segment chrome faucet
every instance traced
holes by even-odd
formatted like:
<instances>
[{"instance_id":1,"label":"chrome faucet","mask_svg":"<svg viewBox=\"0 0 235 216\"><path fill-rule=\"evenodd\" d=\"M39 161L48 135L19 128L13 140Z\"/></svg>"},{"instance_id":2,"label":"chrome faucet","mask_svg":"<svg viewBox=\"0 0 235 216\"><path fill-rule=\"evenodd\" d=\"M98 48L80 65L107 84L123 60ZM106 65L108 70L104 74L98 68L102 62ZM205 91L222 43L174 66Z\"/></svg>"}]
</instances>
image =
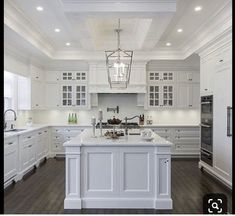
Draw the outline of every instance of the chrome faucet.
<instances>
[{"instance_id":1,"label":"chrome faucet","mask_svg":"<svg viewBox=\"0 0 235 216\"><path fill-rule=\"evenodd\" d=\"M140 119L140 116L136 115L137 116L134 116L130 118L125 117L125 135L128 135L128 129L127 124L127 120L131 120L137 117Z\"/></svg>"},{"instance_id":2,"label":"chrome faucet","mask_svg":"<svg viewBox=\"0 0 235 216\"><path fill-rule=\"evenodd\" d=\"M4 130L5 130L7 126L7 122L5 121L5 117L6 113L10 111L14 113L14 121L16 121L17 117L16 116L16 112L12 109L7 109L4 113ZM11 129L13 129L12 127Z\"/></svg>"}]
</instances>

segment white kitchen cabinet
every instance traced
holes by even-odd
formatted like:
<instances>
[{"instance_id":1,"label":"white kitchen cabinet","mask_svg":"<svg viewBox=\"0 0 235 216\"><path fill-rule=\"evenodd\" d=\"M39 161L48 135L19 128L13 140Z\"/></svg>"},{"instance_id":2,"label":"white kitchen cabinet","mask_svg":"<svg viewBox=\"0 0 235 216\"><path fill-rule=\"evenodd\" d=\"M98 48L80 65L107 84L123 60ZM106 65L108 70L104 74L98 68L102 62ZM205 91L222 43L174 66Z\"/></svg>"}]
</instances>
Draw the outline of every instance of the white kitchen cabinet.
<instances>
[{"instance_id":1,"label":"white kitchen cabinet","mask_svg":"<svg viewBox=\"0 0 235 216\"><path fill-rule=\"evenodd\" d=\"M174 107L175 103L175 89L174 91L175 86L170 84L163 84L161 85L150 85L148 89L148 106L151 107Z\"/></svg>"},{"instance_id":2,"label":"white kitchen cabinet","mask_svg":"<svg viewBox=\"0 0 235 216\"><path fill-rule=\"evenodd\" d=\"M61 80L61 76L59 71L47 71L45 75L45 81L51 83L57 83Z\"/></svg>"},{"instance_id":3,"label":"white kitchen cabinet","mask_svg":"<svg viewBox=\"0 0 235 216\"><path fill-rule=\"evenodd\" d=\"M26 77L22 77L18 79L18 109L21 110L43 109L45 108L45 103L44 99L45 93L45 87L43 82L34 80Z\"/></svg>"},{"instance_id":4,"label":"white kitchen cabinet","mask_svg":"<svg viewBox=\"0 0 235 216\"><path fill-rule=\"evenodd\" d=\"M78 127L70 126L72 127L52 127L51 132L51 150L53 154L64 154L64 150L63 143L67 141L68 141L74 137L79 135L82 131L84 129L82 129Z\"/></svg>"},{"instance_id":5,"label":"white kitchen cabinet","mask_svg":"<svg viewBox=\"0 0 235 216\"><path fill-rule=\"evenodd\" d=\"M175 80L175 74L174 72L164 71L148 71L148 81L151 82L156 82L160 81L165 82L174 82Z\"/></svg>"},{"instance_id":6,"label":"white kitchen cabinet","mask_svg":"<svg viewBox=\"0 0 235 216\"><path fill-rule=\"evenodd\" d=\"M177 82L187 82L191 83L194 82L199 83L200 81L200 73L197 71L181 71L177 72Z\"/></svg>"},{"instance_id":7,"label":"white kitchen cabinet","mask_svg":"<svg viewBox=\"0 0 235 216\"><path fill-rule=\"evenodd\" d=\"M180 108L199 108L200 100L200 88L199 84L195 83L180 83L178 84L177 99L177 107Z\"/></svg>"},{"instance_id":8,"label":"white kitchen cabinet","mask_svg":"<svg viewBox=\"0 0 235 216\"><path fill-rule=\"evenodd\" d=\"M48 156L49 152L50 139L49 138L50 134L49 132L49 128L44 128L43 131L43 142L44 156Z\"/></svg>"},{"instance_id":9,"label":"white kitchen cabinet","mask_svg":"<svg viewBox=\"0 0 235 216\"><path fill-rule=\"evenodd\" d=\"M45 102L46 100L45 104L46 108L51 109L57 108L60 107L60 94L61 96L60 92L61 88L60 90L60 85L56 83L46 83L46 87Z\"/></svg>"},{"instance_id":10,"label":"white kitchen cabinet","mask_svg":"<svg viewBox=\"0 0 235 216\"><path fill-rule=\"evenodd\" d=\"M36 161L36 146L37 142L36 137L34 133L29 133L26 135L20 135L19 137L20 155L20 172L22 176L28 169L29 169L35 165Z\"/></svg>"},{"instance_id":11,"label":"white kitchen cabinet","mask_svg":"<svg viewBox=\"0 0 235 216\"><path fill-rule=\"evenodd\" d=\"M36 152L37 156L37 160L41 160L45 155L45 152L44 147L45 149L44 142L44 138L43 134L44 136L43 130L41 130L37 132L36 135L36 141L37 143L36 148L37 146Z\"/></svg>"},{"instance_id":12,"label":"white kitchen cabinet","mask_svg":"<svg viewBox=\"0 0 235 216\"><path fill-rule=\"evenodd\" d=\"M214 84L213 99L213 167L216 172L220 176L227 181L229 185L232 185L232 134L231 136L232 130L232 110L227 108L232 107L232 66L231 55L230 57L230 61L220 62L222 63L215 68L214 79ZM231 114L229 117L229 113Z\"/></svg>"},{"instance_id":13,"label":"white kitchen cabinet","mask_svg":"<svg viewBox=\"0 0 235 216\"><path fill-rule=\"evenodd\" d=\"M18 144L18 138L16 135L15 137L6 139L4 139L4 183L12 179L17 175L18 169L18 162L19 158L18 155L19 151Z\"/></svg>"},{"instance_id":14,"label":"white kitchen cabinet","mask_svg":"<svg viewBox=\"0 0 235 216\"><path fill-rule=\"evenodd\" d=\"M45 87L43 82L37 81L32 80L31 83L31 105L32 109L43 109L44 107L44 98L45 92L44 94Z\"/></svg>"},{"instance_id":15,"label":"white kitchen cabinet","mask_svg":"<svg viewBox=\"0 0 235 216\"><path fill-rule=\"evenodd\" d=\"M86 81L87 79L87 72L83 71L62 71L61 74L61 80L64 81Z\"/></svg>"},{"instance_id":16,"label":"white kitchen cabinet","mask_svg":"<svg viewBox=\"0 0 235 216\"><path fill-rule=\"evenodd\" d=\"M214 55L215 54L210 54L209 56L200 59L200 92L201 96L208 95L209 95L213 93L213 85L214 67L215 62Z\"/></svg>"},{"instance_id":17,"label":"white kitchen cabinet","mask_svg":"<svg viewBox=\"0 0 235 216\"><path fill-rule=\"evenodd\" d=\"M82 84L63 84L61 87L61 96L62 107L87 107L87 86Z\"/></svg>"},{"instance_id":18,"label":"white kitchen cabinet","mask_svg":"<svg viewBox=\"0 0 235 216\"><path fill-rule=\"evenodd\" d=\"M44 79L44 71L41 69L32 65L30 65L30 71L31 79L37 81L43 81Z\"/></svg>"},{"instance_id":19,"label":"white kitchen cabinet","mask_svg":"<svg viewBox=\"0 0 235 216\"><path fill-rule=\"evenodd\" d=\"M182 157L198 156L200 151L200 135L199 126L191 127L183 127L177 126L179 127L174 126L176 127L161 127L151 128L155 133L167 140L173 143L171 150L173 156Z\"/></svg>"}]
</instances>

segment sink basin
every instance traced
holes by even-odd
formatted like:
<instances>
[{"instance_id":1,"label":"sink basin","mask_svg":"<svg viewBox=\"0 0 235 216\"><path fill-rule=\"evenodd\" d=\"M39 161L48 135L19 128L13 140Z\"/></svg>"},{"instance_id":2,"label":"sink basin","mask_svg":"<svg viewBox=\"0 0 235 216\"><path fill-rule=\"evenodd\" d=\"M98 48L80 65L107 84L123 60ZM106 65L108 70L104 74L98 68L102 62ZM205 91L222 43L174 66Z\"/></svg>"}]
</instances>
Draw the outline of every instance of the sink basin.
<instances>
[{"instance_id":1,"label":"sink basin","mask_svg":"<svg viewBox=\"0 0 235 216\"><path fill-rule=\"evenodd\" d=\"M18 132L26 130L27 129L14 129L5 131L3 132Z\"/></svg>"}]
</instances>

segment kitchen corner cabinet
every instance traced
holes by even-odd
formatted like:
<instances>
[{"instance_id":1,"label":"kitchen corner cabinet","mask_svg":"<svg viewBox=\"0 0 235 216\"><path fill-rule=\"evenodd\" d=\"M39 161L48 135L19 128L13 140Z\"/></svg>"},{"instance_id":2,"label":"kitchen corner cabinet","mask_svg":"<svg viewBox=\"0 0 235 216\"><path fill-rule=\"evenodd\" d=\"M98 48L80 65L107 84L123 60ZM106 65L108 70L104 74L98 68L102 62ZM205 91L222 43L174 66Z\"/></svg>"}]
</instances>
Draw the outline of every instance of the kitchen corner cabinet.
<instances>
[{"instance_id":1,"label":"kitchen corner cabinet","mask_svg":"<svg viewBox=\"0 0 235 216\"><path fill-rule=\"evenodd\" d=\"M55 108L59 108L60 106L60 85L56 83L46 83L46 89L45 102L46 100L45 104L46 108L51 109Z\"/></svg>"},{"instance_id":2,"label":"kitchen corner cabinet","mask_svg":"<svg viewBox=\"0 0 235 216\"><path fill-rule=\"evenodd\" d=\"M18 159L19 161L18 154L19 151L18 146L18 137L16 136L12 138L8 138L4 139L4 183L13 178L17 175L18 169Z\"/></svg>"},{"instance_id":3,"label":"kitchen corner cabinet","mask_svg":"<svg viewBox=\"0 0 235 216\"><path fill-rule=\"evenodd\" d=\"M148 90L148 106L151 107L174 107L175 103L174 94L174 90L175 86L170 84L162 84L156 85L156 84L154 85L149 85Z\"/></svg>"},{"instance_id":4,"label":"kitchen corner cabinet","mask_svg":"<svg viewBox=\"0 0 235 216\"><path fill-rule=\"evenodd\" d=\"M61 101L61 106L64 107L87 107L87 86L84 84L62 84L61 87L61 96L62 94Z\"/></svg>"}]
</instances>

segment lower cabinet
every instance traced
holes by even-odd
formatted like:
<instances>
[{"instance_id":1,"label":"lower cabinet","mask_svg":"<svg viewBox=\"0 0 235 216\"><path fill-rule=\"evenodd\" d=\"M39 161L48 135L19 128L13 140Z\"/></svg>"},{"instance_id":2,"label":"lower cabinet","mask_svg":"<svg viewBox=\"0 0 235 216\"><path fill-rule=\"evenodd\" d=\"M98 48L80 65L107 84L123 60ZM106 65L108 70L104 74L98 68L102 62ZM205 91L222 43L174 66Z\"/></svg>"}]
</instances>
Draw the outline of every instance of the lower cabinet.
<instances>
[{"instance_id":1,"label":"lower cabinet","mask_svg":"<svg viewBox=\"0 0 235 216\"><path fill-rule=\"evenodd\" d=\"M23 173L29 169L35 164L36 160L36 141L37 143L36 135L33 133L32 135L31 133L26 135L21 135L19 136L20 154L20 169L21 173Z\"/></svg>"},{"instance_id":2,"label":"lower cabinet","mask_svg":"<svg viewBox=\"0 0 235 216\"><path fill-rule=\"evenodd\" d=\"M13 178L17 174L18 170L18 159L19 161L18 154L18 138L17 136L12 138L6 139L4 141L4 183Z\"/></svg>"},{"instance_id":3,"label":"lower cabinet","mask_svg":"<svg viewBox=\"0 0 235 216\"><path fill-rule=\"evenodd\" d=\"M62 127L52 127L51 132L51 152L55 154L64 154L65 151L64 150L63 143L70 140L74 137L78 136L78 135L84 130L79 127L73 126L69 126L65 127L61 126Z\"/></svg>"},{"instance_id":4,"label":"lower cabinet","mask_svg":"<svg viewBox=\"0 0 235 216\"><path fill-rule=\"evenodd\" d=\"M173 156L199 156L200 150L200 130L199 126L194 126L196 127L160 127L152 128L153 131L160 136L169 141L173 143L171 150Z\"/></svg>"}]
</instances>

